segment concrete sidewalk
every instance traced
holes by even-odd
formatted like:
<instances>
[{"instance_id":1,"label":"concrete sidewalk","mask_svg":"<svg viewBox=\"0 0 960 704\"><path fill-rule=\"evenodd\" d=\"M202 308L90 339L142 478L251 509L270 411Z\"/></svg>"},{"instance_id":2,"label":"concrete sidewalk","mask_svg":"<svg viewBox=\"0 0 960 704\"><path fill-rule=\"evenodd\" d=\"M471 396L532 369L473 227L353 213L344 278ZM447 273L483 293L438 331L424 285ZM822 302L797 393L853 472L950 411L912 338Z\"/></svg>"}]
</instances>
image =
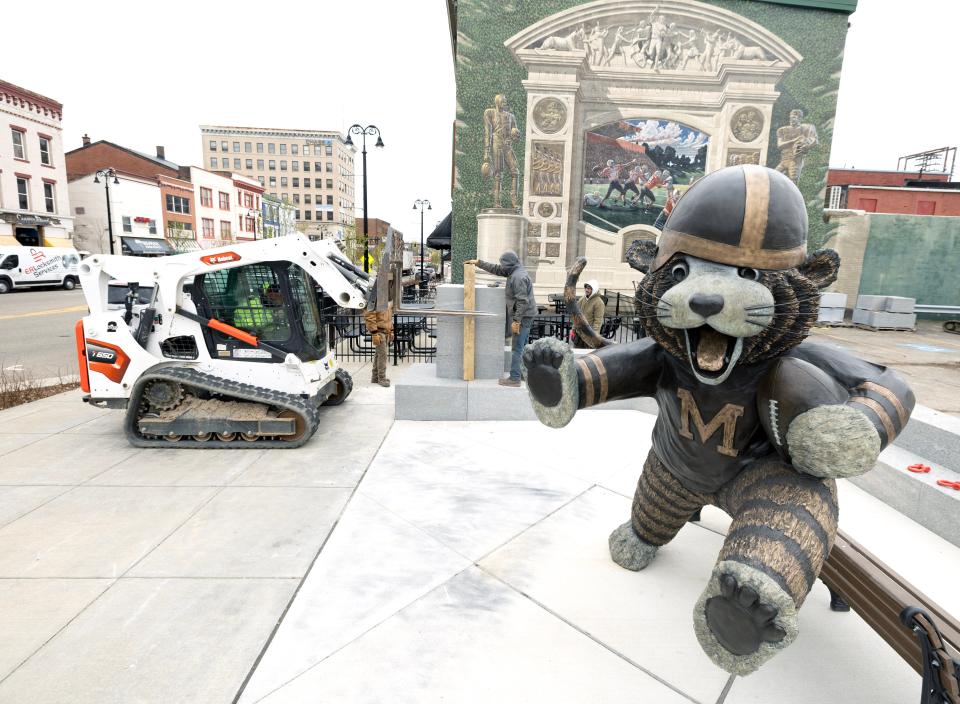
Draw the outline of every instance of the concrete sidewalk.
<instances>
[{"instance_id":1,"label":"concrete sidewalk","mask_svg":"<svg viewBox=\"0 0 960 704\"><path fill-rule=\"evenodd\" d=\"M323 412L319 431L305 447L295 450L140 450L129 445L122 433L120 412L90 408L76 391L0 412L0 633L0 702L230 702L236 695L393 422L392 390L365 385L367 369L360 369L349 404Z\"/></svg>"},{"instance_id":2,"label":"concrete sidewalk","mask_svg":"<svg viewBox=\"0 0 960 704\"><path fill-rule=\"evenodd\" d=\"M303 449L275 451L139 450L126 444L118 413L89 408L73 392L0 413L0 632L0 702L35 703L220 702L578 702L902 702L917 699L920 679L857 615L829 612L827 590L818 583L801 612L801 636L759 673L732 681L703 655L692 631L691 610L709 574L730 520L708 508L701 524L689 524L644 573L626 572L609 561L608 532L627 519L634 486L648 446L654 416L636 411L586 411L559 432L533 422L393 422L393 390L366 385L368 368L353 370L358 387L345 405L324 412L318 434ZM960 550L850 484L841 482L841 527L953 613L960 613Z\"/></svg>"}]
</instances>

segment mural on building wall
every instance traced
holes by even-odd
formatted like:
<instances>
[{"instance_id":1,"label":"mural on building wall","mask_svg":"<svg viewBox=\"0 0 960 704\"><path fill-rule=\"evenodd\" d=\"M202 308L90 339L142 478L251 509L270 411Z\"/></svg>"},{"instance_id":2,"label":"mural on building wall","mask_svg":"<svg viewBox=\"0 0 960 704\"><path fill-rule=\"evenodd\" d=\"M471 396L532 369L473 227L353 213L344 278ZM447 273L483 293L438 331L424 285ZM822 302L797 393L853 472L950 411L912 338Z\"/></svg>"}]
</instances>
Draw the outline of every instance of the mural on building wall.
<instances>
[{"instance_id":1,"label":"mural on building wall","mask_svg":"<svg viewBox=\"0 0 960 704\"><path fill-rule=\"evenodd\" d=\"M498 94L494 97L493 105L485 110L483 114L484 137L481 170L482 178L492 180L493 208L502 208L501 190L503 178L508 177L510 185L509 197L512 209L518 208L519 189L519 168L513 148L513 142L521 136L515 115L510 111L504 94Z\"/></svg>"},{"instance_id":2,"label":"mural on building wall","mask_svg":"<svg viewBox=\"0 0 960 704\"><path fill-rule=\"evenodd\" d=\"M655 224L666 206L693 182L704 174L709 135L673 121L650 119L626 119L588 131L584 137L584 175L582 193L582 218L585 222L613 232L634 224Z\"/></svg>"},{"instance_id":3,"label":"mural on building wall","mask_svg":"<svg viewBox=\"0 0 960 704\"><path fill-rule=\"evenodd\" d=\"M780 151L780 160L775 169L786 175L797 184L801 175L806 155L819 144L815 125L808 123L803 123L803 111L799 109L790 110L789 124L777 129L777 146Z\"/></svg>"},{"instance_id":4,"label":"mural on building wall","mask_svg":"<svg viewBox=\"0 0 960 704\"><path fill-rule=\"evenodd\" d=\"M670 206L698 176L727 165L757 163L780 169L798 184L808 204L811 249L821 246L832 229L820 216L848 14L783 3L724 0L528 0L517 2L459 0L457 16L457 125L453 240L455 277L460 275L459 262L477 254L477 215L494 207L523 213L532 243L519 249L543 258L531 272L540 285L547 265L561 270L584 251L592 230L613 237L610 256L620 267L620 248L633 227L662 225ZM648 136L673 131L662 143Z\"/></svg>"}]
</instances>

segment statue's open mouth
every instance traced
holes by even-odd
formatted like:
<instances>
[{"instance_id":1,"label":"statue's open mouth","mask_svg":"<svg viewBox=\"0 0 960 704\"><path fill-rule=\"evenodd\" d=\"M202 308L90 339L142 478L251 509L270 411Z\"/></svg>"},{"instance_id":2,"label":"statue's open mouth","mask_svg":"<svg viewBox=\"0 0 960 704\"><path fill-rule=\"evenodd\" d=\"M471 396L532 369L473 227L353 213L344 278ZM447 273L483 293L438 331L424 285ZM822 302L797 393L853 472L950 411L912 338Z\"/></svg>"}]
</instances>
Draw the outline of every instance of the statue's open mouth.
<instances>
[{"instance_id":1,"label":"statue's open mouth","mask_svg":"<svg viewBox=\"0 0 960 704\"><path fill-rule=\"evenodd\" d=\"M717 331L708 325L684 330L688 355L693 373L703 383L714 385L721 383L729 376L741 354L743 342L742 338L732 337Z\"/></svg>"}]
</instances>

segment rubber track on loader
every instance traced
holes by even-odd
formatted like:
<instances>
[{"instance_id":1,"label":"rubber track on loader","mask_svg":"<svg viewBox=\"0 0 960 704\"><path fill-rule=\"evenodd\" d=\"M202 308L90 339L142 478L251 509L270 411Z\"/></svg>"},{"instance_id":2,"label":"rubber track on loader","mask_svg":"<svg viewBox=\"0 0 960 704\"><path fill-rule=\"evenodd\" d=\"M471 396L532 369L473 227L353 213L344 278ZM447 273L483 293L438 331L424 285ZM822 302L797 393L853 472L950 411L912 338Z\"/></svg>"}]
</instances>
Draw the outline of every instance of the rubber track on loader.
<instances>
[{"instance_id":1,"label":"rubber track on loader","mask_svg":"<svg viewBox=\"0 0 960 704\"><path fill-rule=\"evenodd\" d=\"M235 381L222 379L187 367L163 367L145 373L138 381L131 395L124 427L127 436L132 445L139 447L152 447L212 449L295 448L304 445L317 430L319 419L319 407L335 389L336 379L332 379L316 396L305 399L296 396ZM172 444L162 437L145 437L140 434L138 423L143 405L143 392L149 382L158 379L173 381L193 388L214 392L231 400L248 401L272 406L296 412L304 420L305 430L301 438L294 441L270 439L224 441L215 438L202 442L186 437Z\"/></svg>"}]
</instances>

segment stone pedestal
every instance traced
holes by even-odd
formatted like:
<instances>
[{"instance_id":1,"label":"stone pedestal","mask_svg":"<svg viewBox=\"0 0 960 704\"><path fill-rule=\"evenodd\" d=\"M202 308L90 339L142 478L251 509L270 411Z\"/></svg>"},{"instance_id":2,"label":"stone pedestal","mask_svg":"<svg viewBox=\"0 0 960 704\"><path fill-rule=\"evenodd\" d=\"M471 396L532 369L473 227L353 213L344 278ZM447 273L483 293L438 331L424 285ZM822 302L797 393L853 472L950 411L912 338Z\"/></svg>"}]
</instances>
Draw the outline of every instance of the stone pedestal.
<instances>
[{"instance_id":1,"label":"stone pedestal","mask_svg":"<svg viewBox=\"0 0 960 704\"><path fill-rule=\"evenodd\" d=\"M478 213L477 258L489 262L498 262L502 253L508 250L515 251L522 262L526 262L525 253L527 222L525 217L509 209L487 209ZM495 281L504 281L501 277L494 276L478 268L476 272L476 281L480 285Z\"/></svg>"},{"instance_id":2,"label":"stone pedestal","mask_svg":"<svg viewBox=\"0 0 960 704\"><path fill-rule=\"evenodd\" d=\"M505 324L505 289L495 288L479 285L476 289L476 310L492 313L496 315L475 318L475 354L474 371L476 379L498 379L503 374L503 351ZM437 378L463 380L463 318L451 316L437 316L437 340L436 373ZM463 310L463 285L445 284L437 288L436 308L448 310Z\"/></svg>"}]
</instances>

